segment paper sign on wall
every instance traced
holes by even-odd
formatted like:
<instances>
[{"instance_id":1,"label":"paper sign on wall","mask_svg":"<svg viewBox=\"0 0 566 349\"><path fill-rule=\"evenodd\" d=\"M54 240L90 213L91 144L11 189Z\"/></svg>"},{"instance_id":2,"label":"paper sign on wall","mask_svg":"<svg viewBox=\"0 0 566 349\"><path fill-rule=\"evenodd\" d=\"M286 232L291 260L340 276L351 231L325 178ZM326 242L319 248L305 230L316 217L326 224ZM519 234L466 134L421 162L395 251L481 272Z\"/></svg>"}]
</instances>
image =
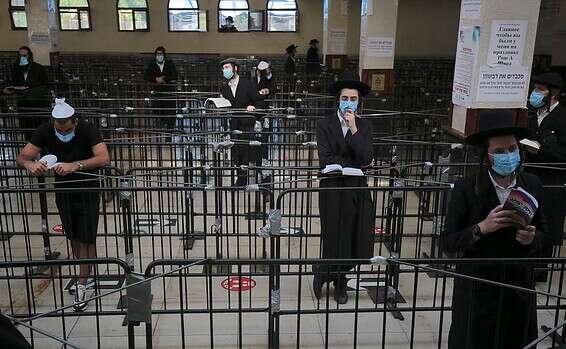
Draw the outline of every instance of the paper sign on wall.
<instances>
[{"instance_id":1,"label":"paper sign on wall","mask_svg":"<svg viewBox=\"0 0 566 349\"><path fill-rule=\"evenodd\" d=\"M368 37L367 40L367 56L378 57L390 57L394 56L394 37Z\"/></svg>"},{"instance_id":2,"label":"paper sign on wall","mask_svg":"<svg viewBox=\"0 0 566 349\"><path fill-rule=\"evenodd\" d=\"M517 21L498 20L492 21L490 42L487 60L487 64L492 67L499 66L522 66L523 60L525 39L527 31L528 21Z\"/></svg>"},{"instance_id":3,"label":"paper sign on wall","mask_svg":"<svg viewBox=\"0 0 566 349\"><path fill-rule=\"evenodd\" d=\"M466 106L470 106L471 100L471 92L473 81L473 73L479 48L480 30L480 26L462 26L459 30L454 75L452 97L452 102L457 105Z\"/></svg>"},{"instance_id":4,"label":"paper sign on wall","mask_svg":"<svg viewBox=\"0 0 566 349\"><path fill-rule=\"evenodd\" d=\"M528 92L529 74L529 67L516 67L512 68L502 67L493 68L484 66L480 68L478 83L478 87L476 100L479 102L520 102L522 106L526 101L526 96Z\"/></svg>"},{"instance_id":5,"label":"paper sign on wall","mask_svg":"<svg viewBox=\"0 0 566 349\"><path fill-rule=\"evenodd\" d=\"M480 18L481 10L481 0L462 0L461 9L461 18L472 19L478 19Z\"/></svg>"},{"instance_id":6,"label":"paper sign on wall","mask_svg":"<svg viewBox=\"0 0 566 349\"><path fill-rule=\"evenodd\" d=\"M328 43L329 47L328 49L328 53L333 54L339 54L341 55L346 54L346 38L347 34L346 30L342 29L330 29L329 32Z\"/></svg>"}]
</instances>

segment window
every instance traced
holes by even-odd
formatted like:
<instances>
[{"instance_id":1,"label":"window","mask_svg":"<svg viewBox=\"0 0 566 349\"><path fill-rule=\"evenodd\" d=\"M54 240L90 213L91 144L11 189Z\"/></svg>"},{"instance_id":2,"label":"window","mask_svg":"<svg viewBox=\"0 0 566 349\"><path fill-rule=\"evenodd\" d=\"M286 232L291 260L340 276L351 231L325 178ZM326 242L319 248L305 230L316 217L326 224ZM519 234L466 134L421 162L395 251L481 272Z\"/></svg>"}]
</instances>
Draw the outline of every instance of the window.
<instances>
[{"instance_id":1,"label":"window","mask_svg":"<svg viewBox=\"0 0 566 349\"><path fill-rule=\"evenodd\" d=\"M63 31L71 31L90 30L91 28L89 4L87 0L59 0L59 9L60 29Z\"/></svg>"},{"instance_id":2,"label":"window","mask_svg":"<svg viewBox=\"0 0 566 349\"><path fill-rule=\"evenodd\" d=\"M146 0L118 0L118 4L117 8L118 14L118 27L119 31L149 31L148 8Z\"/></svg>"},{"instance_id":3,"label":"window","mask_svg":"<svg viewBox=\"0 0 566 349\"><path fill-rule=\"evenodd\" d=\"M297 32L298 15L296 0L269 0L267 3L267 31L272 32Z\"/></svg>"},{"instance_id":4,"label":"window","mask_svg":"<svg viewBox=\"0 0 566 349\"><path fill-rule=\"evenodd\" d=\"M206 32L208 29L208 14L206 10L199 10L198 4L198 0L169 0L168 7L168 11L169 31L195 31Z\"/></svg>"},{"instance_id":5,"label":"window","mask_svg":"<svg viewBox=\"0 0 566 349\"><path fill-rule=\"evenodd\" d=\"M10 0L10 4L9 9L12 25L12 30L27 30L27 19L25 9L25 0Z\"/></svg>"},{"instance_id":6,"label":"window","mask_svg":"<svg viewBox=\"0 0 566 349\"><path fill-rule=\"evenodd\" d=\"M218 7L218 27L220 32L245 32L249 30L249 5L247 0L220 0Z\"/></svg>"}]
</instances>

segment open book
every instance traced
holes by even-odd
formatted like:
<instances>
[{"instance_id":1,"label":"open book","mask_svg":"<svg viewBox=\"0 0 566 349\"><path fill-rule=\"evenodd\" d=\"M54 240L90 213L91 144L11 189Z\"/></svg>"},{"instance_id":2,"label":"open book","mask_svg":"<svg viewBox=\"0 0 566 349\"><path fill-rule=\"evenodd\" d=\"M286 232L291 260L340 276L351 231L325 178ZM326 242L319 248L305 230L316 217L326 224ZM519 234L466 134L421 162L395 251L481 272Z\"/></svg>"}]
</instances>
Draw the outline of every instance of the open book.
<instances>
[{"instance_id":1,"label":"open book","mask_svg":"<svg viewBox=\"0 0 566 349\"><path fill-rule=\"evenodd\" d=\"M349 167L342 167L341 165L337 164L330 164L325 167L321 172L323 174L341 174L345 176L364 176L364 174L361 169Z\"/></svg>"},{"instance_id":2,"label":"open book","mask_svg":"<svg viewBox=\"0 0 566 349\"><path fill-rule=\"evenodd\" d=\"M531 147L536 149L540 149L540 145L538 142L527 139L522 139L519 143L528 147Z\"/></svg>"},{"instance_id":3,"label":"open book","mask_svg":"<svg viewBox=\"0 0 566 349\"><path fill-rule=\"evenodd\" d=\"M519 187L512 190L503 206L503 209L508 210L513 210L517 212L524 222L524 226L530 224L539 206L538 201L529 193L524 189Z\"/></svg>"},{"instance_id":4,"label":"open book","mask_svg":"<svg viewBox=\"0 0 566 349\"><path fill-rule=\"evenodd\" d=\"M229 100L225 98L209 98L205 101L205 106L206 104L206 102L210 101L211 102L215 105L216 108L225 108L230 107L232 106Z\"/></svg>"}]
</instances>

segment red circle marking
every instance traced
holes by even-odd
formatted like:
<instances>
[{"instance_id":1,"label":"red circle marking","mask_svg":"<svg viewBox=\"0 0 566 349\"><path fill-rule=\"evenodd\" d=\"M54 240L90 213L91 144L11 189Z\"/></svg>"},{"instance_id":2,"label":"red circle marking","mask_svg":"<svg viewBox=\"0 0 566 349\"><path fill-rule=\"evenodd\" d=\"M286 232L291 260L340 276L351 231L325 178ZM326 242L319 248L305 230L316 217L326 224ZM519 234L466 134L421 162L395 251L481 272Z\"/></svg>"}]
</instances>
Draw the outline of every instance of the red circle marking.
<instances>
[{"instance_id":1,"label":"red circle marking","mask_svg":"<svg viewBox=\"0 0 566 349\"><path fill-rule=\"evenodd\" d=\"M64 231L63 226L61 224L57 224L59 225L56 225L52 228L54 232L59 233L63 233Z\"/></svg>"},{"instance_id":2,"label":"red circle marking","mask_svg":"<svg viewBox=\"0 0 566 349\"><path fill-rule=\"evenodd\" d=\"M254 279L246 277L240 277L242 278L235 277L231 277L226 279L221 282L221 286L225 289L234 292L238 292L247 291L255 287L256 283Z\"/></svg>"}]
</instances>

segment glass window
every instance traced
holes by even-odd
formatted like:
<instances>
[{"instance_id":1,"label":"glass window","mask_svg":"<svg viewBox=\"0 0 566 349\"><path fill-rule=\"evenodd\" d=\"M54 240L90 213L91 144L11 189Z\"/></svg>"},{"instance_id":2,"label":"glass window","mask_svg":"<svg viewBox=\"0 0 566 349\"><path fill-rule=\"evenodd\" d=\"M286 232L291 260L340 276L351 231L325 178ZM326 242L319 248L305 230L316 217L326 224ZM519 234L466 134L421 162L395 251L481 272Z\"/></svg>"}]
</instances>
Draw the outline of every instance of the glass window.
<instances>
[{"instance_id":1,"label":"glass window","mask_svg":"<svg viewBox=\"0 0 566 349\"><path fill-rule=\"evenodd\" d=\"M25 0L10 0L10 4L9 9L12 25L12 30L23 30L27 29L27 19L25 9Z\"/></svg>"},{"instance_id":2,"label":"glass window","mask_svg":"<svg viewBox=\"0 0 566 349\"><path fill-rule=\"evenodd\" d=\"M59 9L60 29L66 31L91 30L90 19L90 13L88 0L59 0Z\"/></svg>"},{"instance_id":3,"label":"glass window","mask_svg":"<svg viewBox=\"0 0 566 349\"><path fill-rule=\"evenodd\" d=\"M245 32L249 30L249 6L247 0L219 0L218 14L219 32Z\"/></svg>"},{"instance_id":4,"label":"glass window","mask_svg":"<svg viewBox=\"0 0 566 349\"><path fill-rule=\"evenodd\" d=\"M298 15L296 0L269 0L267 3L267 31L272 32L297 32Z\"/></svg>"},{"instance_id":5,"label":"glass window","mask_svg":"<svg viewBox=\"0 0 566 349\"><path fill-rule=\"evenodd\" d=\"M198 1L194 0L169 0L168 16L169 22L169 31L197 31L206 32L208 28L207 21L207 10L199 10L198 5Z\"/></svg>"},{"instance_id":6,"label":"glass window","mask_svg":"<svg viewBox=\"0 0 566 349\"><path fill-rule=\"evenodd\" d=\"M149 20L148 9L146 0L118 0L117 10L118 22L118 27L119 31L145 31L149 30Z\"/></svg>"}]
</instances>

